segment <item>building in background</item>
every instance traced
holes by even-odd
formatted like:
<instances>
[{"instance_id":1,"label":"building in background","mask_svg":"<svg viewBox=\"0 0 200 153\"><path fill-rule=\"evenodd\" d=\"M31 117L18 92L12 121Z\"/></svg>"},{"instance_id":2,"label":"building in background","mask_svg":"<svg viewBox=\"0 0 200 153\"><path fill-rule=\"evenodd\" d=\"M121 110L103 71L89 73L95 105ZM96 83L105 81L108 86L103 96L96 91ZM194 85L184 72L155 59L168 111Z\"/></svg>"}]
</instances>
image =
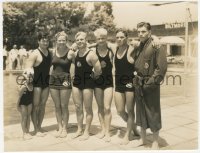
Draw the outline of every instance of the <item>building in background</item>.
<instances>
[{"instance_id":1,"label":"building in background","mask_svg":"<svg viewBox=\"0 0 200 153\"><path fill-rule=\"evenodd\" d=\"M159 36L160 42L164 45L165 51L166 49L167 55L168 63L183 64L184 64L185 48L185 23L183 22L176 22L174 23L167 23L159 25L152 25L152 34L157 36L158 38ZM190 59L196 59L197 55L197 45L198 41L197 37L198 33L198 22L196 21L194 22L189 22L188 25L188 46L187 57ZM137 31L135 30L129 34L129 41L131 41L133 39L137 39Z\"/></svg>"}]
</instances>

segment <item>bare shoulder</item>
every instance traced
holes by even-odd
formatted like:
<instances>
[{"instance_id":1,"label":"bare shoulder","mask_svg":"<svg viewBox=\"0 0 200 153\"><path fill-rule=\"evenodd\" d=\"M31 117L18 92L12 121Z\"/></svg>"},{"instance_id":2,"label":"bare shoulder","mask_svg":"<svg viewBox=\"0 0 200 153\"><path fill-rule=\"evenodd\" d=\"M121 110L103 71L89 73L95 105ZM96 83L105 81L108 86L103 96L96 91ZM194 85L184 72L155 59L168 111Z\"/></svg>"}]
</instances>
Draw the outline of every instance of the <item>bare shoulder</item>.
<instances>
[{"instance_id":1,"label":"bare shoulder","mask_svg":"<svg viewBox=\"0 0 200 153\"><path fill-rule=\"evenodd\" d=\"M90 50L88 56L91 58L93 58L97 56L96 53L96 51L92 50Z\"/></svg>"},{"instance_id":2,"label":"bare shoulder","mask_svg":"<svg viewBox=\"0 0 200 153\"><path fill-rule=\"evenodd\" d=\"M108 42L107 44L109 49L111 49L114 54L116 53L117 45L113 43Z\"/></svg>"},{"instance_id":3,"label":"bare shoulder","mask_svg":"<svg viewBox=\"0 0 200 153\"><path fill-rule=\"evenodd\" d=\"M35 57L36 57L40 54L38 49L33 50L30 54L30 56Z\"/></svg>"},{"instance_id":4,"label":"bare shoulder","mask_svg":"<svg viewBox=\"0 0 200 153\"><path fill-rule=\"evenodd\" d=\"M40 57L40 54L38 50L39 49L36 49L32 51L29 55L29 60L34 61L38 58L39 55Z\"/></svg>"},{"instance_id":5,"label":"bare shoulder","mask_svg":"<svg viewBox=\"0 0 200 153\"><path fill-rule=\"evenodd\" d=\"M133 53L133 52L135 48L133 46L129 45L128 53L130 54Z\"/></svg>"},{"instance_id":6,"label":"bare shoulder","mask_svg":"<svg viewBox=\"0 0 200 153\"><path fill-rule=\"evenodd\" d=\"M96 53L96 47L91 47L90 50L91 51Z\"/></svg>"},{"instance_id":7,"label":"bare shoulder","mask_svg":"<svg viewBox=\"0 0 200 153\"><path fill-rule=\"evenodd\" d=\"M97 61L98 59L97 54L96 56L96 52L92 51L89 51L89 53L87 57L87 60L90 61Z\"/></svg>"}]
</instances>

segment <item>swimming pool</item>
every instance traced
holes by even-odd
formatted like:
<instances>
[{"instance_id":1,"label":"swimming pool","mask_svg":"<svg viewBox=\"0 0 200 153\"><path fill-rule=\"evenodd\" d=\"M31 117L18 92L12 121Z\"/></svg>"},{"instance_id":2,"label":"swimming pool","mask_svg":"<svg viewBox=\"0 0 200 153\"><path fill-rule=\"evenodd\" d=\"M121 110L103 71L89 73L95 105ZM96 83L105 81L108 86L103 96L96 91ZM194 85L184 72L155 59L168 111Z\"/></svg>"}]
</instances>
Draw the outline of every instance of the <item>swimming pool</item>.
<instances>
[{"instance_id":1,"label":"swimming pool","mask_svg":"<svg viewBox=\"0 0 200 153\"><path fill-rule=\"evenodd\" d=\"M8 125L13 124L20 123L20 114L17 110L16 103L17 105L18 95L18 86L16 82L16 78L20 73L13 74L11 73L5 73L4 71L3 78L3 85L4 111L4 125ZM48 118L55 117L55 113L54 104L50 95L49 96L46 105L45 119L46 118ZM70 113L75 113L75 109L71 96L69 104L69 109Z\"/></svg>"}]
</instances>

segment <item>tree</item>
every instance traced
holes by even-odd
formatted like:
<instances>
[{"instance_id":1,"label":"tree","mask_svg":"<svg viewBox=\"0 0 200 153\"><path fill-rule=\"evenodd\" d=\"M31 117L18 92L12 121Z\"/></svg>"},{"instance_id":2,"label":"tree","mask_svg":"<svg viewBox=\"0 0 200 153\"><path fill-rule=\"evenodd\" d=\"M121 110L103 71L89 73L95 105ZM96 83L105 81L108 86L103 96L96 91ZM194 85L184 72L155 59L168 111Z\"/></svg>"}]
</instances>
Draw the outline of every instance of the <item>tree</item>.
<instances>
[{"instance_id":1,"label":"tree","mask_svg":"<svg viewBox=\"0 0 200 153\"><path fill-rule=\"evenodd\" d=\"M103 27L109 30L113 30L115 27L113 20L114 18L112 14L112 4L109 2L94 2L94 9L86 18L85 14L87 7L86 7L88 3L84 2L17 2L19 3L11 2L4 2L3 5L3 32L4 39L8 38L8 48L11 48L13 44L21 45L25 45L27 49L31 48L32 49L37 47L37 36L38 32L42 31L44 32L48 32L51 39L51 46L54 41L54 34L60 31L64 31L69 34L69 38L73 41L73 35L80 30L88 32L92 30L93 31L99 27Z\"/></svg>"},{"instance_id":2,"label":"tree","mask_svg":"<svg viewBox=\"0 0 200 153\"><path fill-rule=\"evenodd\" d=\"M89 29L91 30L95 30L96 28L103 27L107 29L109 31L113 31L114 28L115 30L115 25L113 21L114 19L112 12L112 3L110 2L98 2L94 3L94 9L91 13L85 20L86 23L90 23L89 25ZM89 21L91 22L88 22Z\"/></svg>"},{"instance_id":3,"label":"tree","mask_svg":"<svg viewBox=\"0 0 200 153\"><path fill-rule=\"evenodd\" d=\"M36 40L38 32L43 31L49 33L53 42L55 33L59 31L63 31L69 32L71 27L78 27L80 23L83 19L85 11L85 7L83 2L75 2L77 3L69 2L32 2L14 3L3 3L3 18L4 16L3 24L4 38L8 38L8 42L10 42L9 47L10 47L14 44L20 45L25 43L28 48L36 48L37 44Z\"/></svg>"}]
</instances>

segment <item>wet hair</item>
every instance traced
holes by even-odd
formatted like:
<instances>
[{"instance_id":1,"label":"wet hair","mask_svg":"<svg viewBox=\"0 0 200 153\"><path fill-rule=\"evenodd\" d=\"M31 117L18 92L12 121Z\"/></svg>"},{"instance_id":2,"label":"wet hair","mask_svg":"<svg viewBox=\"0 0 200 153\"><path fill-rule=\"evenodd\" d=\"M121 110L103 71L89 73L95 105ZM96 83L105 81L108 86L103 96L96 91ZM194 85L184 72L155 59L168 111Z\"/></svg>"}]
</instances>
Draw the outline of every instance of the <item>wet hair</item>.
<instances>
[{"instance_id":1,"label":"wet hair","mask_svg":"<svg viewBox=\"0 0 200 153\"><path fill-rule=\"evenodd\" d=\"M128 37L128 35L127 31L126 31L122 29L118 29L116 32L116 34L120 32L124 33L125 37Z\"/></svg>"},{"instance_id":2,"label":"wet hair","mask_svg":"<svg viewBox=\"0 0 200 153\"><path fill-rule=\"evenodd\" d=\"M86 33L81 31L82 32L78 32L75 36L75 40L78 36L83 35L85 38L86 40L87 34Z\"/></svg>"},{"instance_id":3,"label":"wet hair","mask_svg":"<svg viewBox=\"0 0 200 153\"><path fill-rule=\"evenodd\" d=\"M43 39L48 39L49 41L49 35L45 32L39 32L38 36L37 37L38 41L42 40Z\"/></svg>"},{"instance_id":4,"label":"wet hair","mask_svg":"<svg viewBox=\"0 0 200 153\"><path fill-rule=\"evenodd\" d=\"M137 24L137 28L146 27L147 30L151 30L151 27L150 23L146 22L141 22Z\"/></svg>"},{"instance_id":5,"label":"wet hair","mask_svg":"<svg viewBox=\"0 0 200 153\"><path fill-rule=\"evenodd\" d=\"M100 36L100 35L107 36L108 33L106 29L102 28L98 28L100 29L96 29L94 32L95 37Z\"/></svg>"},{"instance_id":6,"label":"wet hair","mask_svg":"<svg viewBox=\"0 0 200 153\"><path fill-rule=\"evenodd\" d=\"M55 35L56 40L59 38L57 37L64 36L67 41L68 35L63 31L59 32Z\"/></svg>"}]
</instances>

